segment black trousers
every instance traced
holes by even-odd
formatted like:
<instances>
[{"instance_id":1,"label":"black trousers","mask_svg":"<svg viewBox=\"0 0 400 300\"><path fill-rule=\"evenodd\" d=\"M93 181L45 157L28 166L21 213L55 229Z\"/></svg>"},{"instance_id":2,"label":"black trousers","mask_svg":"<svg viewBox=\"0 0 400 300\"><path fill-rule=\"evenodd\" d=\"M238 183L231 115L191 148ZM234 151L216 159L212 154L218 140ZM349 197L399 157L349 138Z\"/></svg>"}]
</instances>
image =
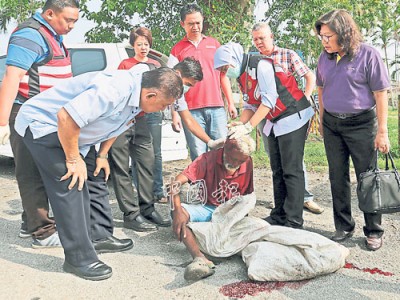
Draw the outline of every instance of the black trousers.
<instances>
[{"instance_id":1,"label":"black trousers","mask_svg":"<svg viewBox=\"0 0 400 300\"><path fill-rule=\"evenodd\" d=\"M305 185L304 176L303 165L304 149L308 123L297 130L281 136L275 136L273 132L268 136L268 143L270 158L270 164L272 169L274 200L275 207L271 210L271 218L279 224L295 228L300 228L303 224L303 209Z\"/></svg>"},{"instance_id":2,"label":"black trousers","mask_svg":"<svg viewBox=\"0 0 400 300\"><path fill-rule=\"evenodd\" d=\"M109 154L109 159L111 171L111 177L117 200L120 208L124 215L134 219L140 213L145 216L150 215L154 210L153 186L154 182L153 178L154 154L151 135L147 123L146 118L143 116L136 119L136 124L128 129L118 137L112 146ZM138 199L135 198L132 183L132 179L129 173L130 170L129 159L130 157L136 169L137 187Z\"/></svg>"},{"instance_id":3,"label":"black trousers","mask_svg":"<svg viewBox=\"0 0 400 300\"><path fill-rule=\"evenodd\" d=\"M98 260L92 241L110 236L113 232L111 209L109 205L108 191L103 170L96 178L93 174L95 168L96 152L93 146L85 159L88 173L88 178L81 192L77 190L77 183L73 189L69 190L68 186L70 179L61 182L60 179L67 171L65 164L65 155L58 138L57 133L50 134L41 138L34 140L29 127L23 139L31 153L37 165L53 210L57 225L57 228L64 251L66 261L75 266L83 266L94 262Z\"/></svg>"},{"instance_id":4,"label":"black trousers","mask_svg":"<svg viewBox=\"0 0 400 300\"><path fill-rule=\"evenodd\" d=\"M350 160L351 156L355 170L357 181L359 180L359 175L368 169L374 150L374 141L377 130L377 121L375 109L351 118L341 119L334 117L325 111L323 117L324 144L329 166L329 175L333 204L334 222L336 230L352 231L355 226L355 222L352 216L351 207ZM367 237L371 235L380 236L384 233L381 224L382 218L380 214L370 214L364 213L365 226L364 227L364 233Z\"/></svg>"},{"instance_id":5,"label":"black trousers","mask_svg":"<svg viewBox=\"0 0 400 300\"><path fill-rule=\"evenodd\" d=\"M22 203L23 210L22 217L23 222L27 229L36 238L43 239L51 235L56 231L54 219L49 217L49 203L47 194L38 169L34 161L30 152L23 141L22 137L14 130L15 119L21 105L17 104L13 104L9 122L11 132L10 141L14 157L15 167L15 173Z\"/></svg>"}]
</instances>

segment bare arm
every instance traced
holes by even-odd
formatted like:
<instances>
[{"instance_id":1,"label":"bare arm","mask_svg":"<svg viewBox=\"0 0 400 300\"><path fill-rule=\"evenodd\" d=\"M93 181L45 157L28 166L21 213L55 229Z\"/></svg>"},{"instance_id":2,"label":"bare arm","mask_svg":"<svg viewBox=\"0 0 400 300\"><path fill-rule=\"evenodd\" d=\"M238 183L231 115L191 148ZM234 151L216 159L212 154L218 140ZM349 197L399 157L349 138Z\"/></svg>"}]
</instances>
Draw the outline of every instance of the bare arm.
<instances>
[{"instance_id":1,"label":"bare arm","mask_svg":"<svg viewBox=\"0 0 400 300\"><path fill-rule=\"evenodd\" d=\"M234 103L231 85L230 80L226 75L226 74L221 72L220 75L220 79L221 87L222 91L226 98L227 102L228 111L231 118L234 119L237 117L237 111L235 106Z\"/></svg>"},{"instance_id":2,"label":"bare arm","mask_svg":"<svg viewBox=\"0 0 400 300\"><path fill-rule=\"evenodd\" d=\"M115 141L117 137L116 137L109 139L101 143L100 148L97 155L96 162L96 168L94 172L94 176L98 175L101 169L104 169L105 173L105 181L107 181L109 177L110 171L110 169L108 159L108 152L112 145Z\"/></svg>"},{"instance_id":3,"label":"bare arm","mask_svg":"<svg viewBox=\"0 0 400 300\"><path fill-rule=\"evenodd\" d=\"M7 66L5 76L4 76L0 90L0 126L4 126L8 124L9 119L11 111L13 104L18 92L19 83L26 72L26 70L13 66Z\"/></svg>"},{"instance_id":4,"label":"bare arm","mask_svg":"<svg viewBox=\"0 0 400 300\"><path fill-rule=\"evenodd\" d=\"M177 111L175 111L174 106L173 104L171 107L172 127L173 131L178 132L180 132L182 128L181 118L180 117Z\"/></svg>"},{"instance_id":5,"label":"bare arm","mask_svg":"<svg viewBox=\"0 0 400 300\"><path fill-rule=\"evenodd\" d=\"M244 111L243 109L242 115L241 113L240 119L239 121L243 123L243 124L248 122L254 114L254 112L253 111L249 109L245 109Z\"/></svg>"},{"instance_id":6,"label":"bare arm","mask_svg":"<svg viewBox=\"0 0 400 300\"><path fill-rule=\"evenodd\" d=\"M323 89L322 87L318 87L318 96L319 114L320 119L319 126L319 131L322 137L323 137L323 119L324 109L322 93L323 95Z\"/></svg>"},{"instance_id":7,"label":"bare arm","mask_svg":"<svg viewBox=\"0 0 400 300\"><path fill-rule=\"evenodd\" d=\"M305 83L305 88L304 93L308 100L310 97L311 96L316 84L316 78L315 74L311 71L308 71L304 76L306 84Z\"/></svg>"},{"instance_id":8,"label":"bare arm","mask_svg":"<svg viewBox=\"0 0 400 300\"><path fill-rule=\"evenodd\" d=\"M87 178L87 174L86 165L83 159L81 158L79 150L78 142L80 131L79 127L63 107L57 114L58 120L58 136L66 157L66 161L67 173L60 179L65 180L72 176L72 179L68 187L70 190L74 187L76 182L78 181L78 190L82 190L84 182Z\"/></svg>"},{"instance_id":9,"label":"bare arm","mask_svg":"<svg viewBox=\"0 0 400 300\"><path fill-rule=\"evenodd\" d=\"M172 197L173 204L173 230L175 234L179 241L182 241L186 236L186 225L189 221L189 216L186 211L182 208L179 193L182 185L188 182L188 178L181 173L175 179L173 183L174 188L170 187L170 197Z\"/></svg>"},{"instance_id":10,"label":"bare arm","mask_svg":"<svg viewBox=\"0 0 400 300\"><path fill-rule=\"evenodd\" d=\"M208 143L209 140L210 142L210 138L204 130L193 117L190 112L189 110L182 110L184 111L179 111L179 114L181 118L187 127L190 131L192 133L197 137L203 141L203 142Z\"/></svg>"},{"instance_id":11,"label":"bare arm","mask_svg":"<svg viewBox=\"0 0 400 300\"><path fill-rule=\"evenodd\" d=\"M261 103L257 110L254 114L249 121L249 122L253 128L257 126L266 116L269 112L270 110L271 109L266 106L262 104Z\"/></svg>"},{"instance_id":12,"label":"bare arm","mask_svg":"<svg viewBox=\"0 0 400 300\"><path fill-rule=\"evenodd\" d=\"M388 117L388 95L386 90L384 91L380 91L374 92L375 102L376 100L376 111L378 122L378 128L374 144L375 148L384 153L388 153L390 149L390 145L388 135L387 121Z\"/></svg>"}]
</instances>

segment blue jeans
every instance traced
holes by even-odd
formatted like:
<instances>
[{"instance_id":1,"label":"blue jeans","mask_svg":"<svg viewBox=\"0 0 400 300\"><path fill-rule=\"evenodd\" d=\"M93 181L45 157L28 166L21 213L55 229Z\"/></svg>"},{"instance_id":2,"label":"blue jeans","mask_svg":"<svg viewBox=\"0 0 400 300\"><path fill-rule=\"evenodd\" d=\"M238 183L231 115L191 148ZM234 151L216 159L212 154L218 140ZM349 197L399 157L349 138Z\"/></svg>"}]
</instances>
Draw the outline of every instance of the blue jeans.
<instances>
[{"instance_id":1,"label":"blue jeans","mask_svg":"<svg viewBox=\"0 0 400 300\"><path fill-rule=\"evenodd\" d=\"M190 222L209 222L211 219L214 212L217 207L212 205L195 204L191 204L181 203L181 205L188 213L190 217Z\"/></svg>"},{"instance_id":2,"label":"blue jeans","mask_svg":"<svg viewBox=\"0 0 400 300\"><path fill-rule=\"evenodd\" d=\"M227 115L224 107L211 107L209 108L205 108L189 110L193 117L205 131L211 139L215 140L227 136ZM192 134L188 128L183 124L186 139L190 152L190 156L192 161L202 154L208 151L207 144L202 141Z\"/></svg>"},{"instance_id":3,"label":"blue jeans","mask_svg":"<svg viewBox=\"0 0 400 300\"><path fill-rule=\"evenodd\" d=\"M159 199L164 196L163 188L162 165L161 141L162 137L162 112L155 112L153 113L149 113L145 115L150 133L152 137L153 143L153 147L155 159L153 173L153 178L154 182L153 187L153 191L156 198Z\"/></svg>"}]
</instances>

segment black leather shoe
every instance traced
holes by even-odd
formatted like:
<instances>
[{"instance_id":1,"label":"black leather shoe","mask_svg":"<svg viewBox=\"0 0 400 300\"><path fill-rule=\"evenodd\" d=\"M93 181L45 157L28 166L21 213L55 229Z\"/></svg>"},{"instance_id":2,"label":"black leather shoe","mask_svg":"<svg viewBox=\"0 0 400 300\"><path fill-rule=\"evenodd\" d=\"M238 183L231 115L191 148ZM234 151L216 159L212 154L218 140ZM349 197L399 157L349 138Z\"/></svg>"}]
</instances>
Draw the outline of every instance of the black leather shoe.
<instances>
[{"instance_id":1,"label":"black leather shoe","mask_svg":"<svg viewBox=\"0 0 400 300\"><path fill-rule=\"evenodd\" d=\"M112 268L105 264L99 260L99 261L93 263L85 266L77 267L74 266L65 261L63 266L63 270L66 272L71 273L75 275L84 279L96 281L103 280L108 278L112 276Z\"/></svg>"},{"instance_id":2,"label":"black leather shoe","mask_svg":"<svg viewBox=\"0 0 400 300\"><path fill-rule=\"evenodd\" d=\"M348 232L341 230L337 230L331 238L332 241L338 242L346 240L348 238L352 237L354 233L354 228L353 230Z\"/></svg>"},{"instance_id":3,"label":"black leather shoe","mask_svg":"<svg viewBox=\"0 0 400 300\"><path fill-rule=\"evenodd\" d=\"M129 217L124 217L124 222L123 227L129 229L133 229L131 230L142 232L153 231L157 230L157 226L154 224L150 222L144 217L142 215L138 215L135 219L129 219Z\"/></svg>"},{"instance_id":4,"label":"black leather shoe","mask_svg":"<svg viewBox=\"0 0 400 300\"><path fill-rule=\"evenodd\" d=\"M171 226L171 222L170 218L166 218L161 215L161 214L154 210L150 215L145 216L145 218L161 227L167 227Z\"/></svg>"},{"instance_id":5,"label":"black leather shoe","mask_svg":"<svg viewBox=\"0 0 400 300\"><path fill-rule=\"evenodd\" d=\"M95 249L98 254L105 253L120 252L128 250L132 248L134 243L133 244L133 240L129 239L119 239L113 236L112 236L99 240L93 241L93 244Z\"/></svg>"},{"instance_id":6,"label":"black leather shoe","mask_svg":"<svg viewBox=\"0 0 400 300\"><path fill-rule=\"evenodd\" d=\"M285 224L281 224L275 220L270 216L267 217L263 219L271 225L285 226L283 225Z\"/></svg>"}]
</instances>

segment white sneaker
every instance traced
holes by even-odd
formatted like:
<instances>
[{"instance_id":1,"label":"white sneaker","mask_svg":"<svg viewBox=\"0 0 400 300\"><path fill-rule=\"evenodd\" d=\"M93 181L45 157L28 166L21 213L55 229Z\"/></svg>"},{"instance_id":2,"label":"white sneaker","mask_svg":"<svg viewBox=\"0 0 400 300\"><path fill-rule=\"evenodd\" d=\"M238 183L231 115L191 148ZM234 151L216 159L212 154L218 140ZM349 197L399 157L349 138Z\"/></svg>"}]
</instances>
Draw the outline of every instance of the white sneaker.
<instances>
[{"instance_id":1,"label":"white sneaker","mask_svg":"<svg viewBox=\"0 0 400 300\"><path fill-rule=\"evenodd\" d=\"M29 230L26 230L22 228L21 227L19 234L17 235L21 238L29 238L33 235L27 231Z\"/></svg>"},{"instance_id":2,"label":"white sneaker","mask_svg":"<svg viewBox=\"0 0 400 300\"><path fill-rule=\"evenodd\" d=\"M57 230L55 233L48 237L42 240L36 239L38 238L33 238L32 247L32 248L36 249L51 248L57 248L62 247Z\"/></svg>"}]
</instances>

